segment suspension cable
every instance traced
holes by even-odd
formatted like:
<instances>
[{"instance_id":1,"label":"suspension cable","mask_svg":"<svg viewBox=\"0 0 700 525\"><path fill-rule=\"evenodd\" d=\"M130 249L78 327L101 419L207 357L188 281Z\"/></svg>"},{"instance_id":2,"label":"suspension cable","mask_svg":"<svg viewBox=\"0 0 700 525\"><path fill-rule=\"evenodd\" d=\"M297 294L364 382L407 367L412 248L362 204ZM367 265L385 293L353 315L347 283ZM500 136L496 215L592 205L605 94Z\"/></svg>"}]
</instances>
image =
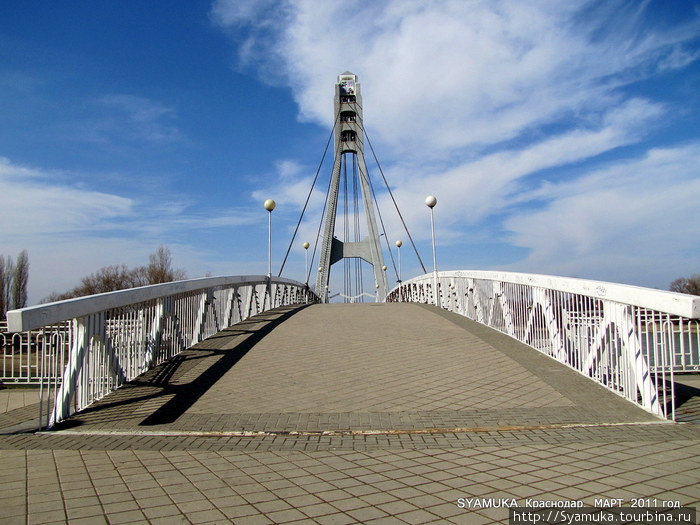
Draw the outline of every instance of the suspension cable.
<instances>
[{"instance_id":1,"label":"suspension cable","mask_svg":"<svg viewBox=\"0 0 700 525\"><path fill-rule=\"evenodd\" d=\"M353 155L353 206L354 232L355 242L360 242L359 194L357 182L358 178L364 176L368 182L376 210L378 214L388 251L398 280L399 276L396 264L393 255L373 185L368 173L363 173L355 155ZM281 276L314 189L336 128L340 115L340 111L338 111L312 184L278 274ZM365 128L360 120L359 124L366 139L385 185L423 271L427 272L416 246L398 206ZM308 284L313 267L313 262L315 258L329 199L325 198L311 260L306 278ZM338 160L345 165L345 202L344 206L345 218L345 242L349 242L348 197L347 162L342 152ZM357 260L355 271L356 292L362 294L364 286L361 261ZM349 267L345 271L345 281L349 292L352 287ZM326 196L330 193L332 177L330 177ZM369 209L364 211L369 214Z\"/></svg>"},{"instance_id":2,"label":"suspension cable","mask_svg":"<svg viewBox=\"0 0 700 525\"><path fill-rule=\"evenodd\" d=\"M361 242L361 226L360 215L358 175L358 169L357 154L352 155L353 169L353 201L354 223L354 242ZM362 263L362 259L356 257L354 262L355 270L355 286L356 294L364 294L364 287ZM364 295L360 295L360 301L364 303Z\"/></svg>"},{"instance_id":3,"label":"suspension cable","mask_svg":"<svg viewBox=\"0 0 700 525\"><path fill-rule=\"evenodd\" d=\"M343 242L348 242L350 234L349 211L348 177L347 163L346 159L342 156L342 171L341 169L343 184ZM343 265L344 289L344 294L347 296L352 296L351 284L350 263L348 258L343 258ZM343 300L347 302L347 297Z\"/></svg>"},{"instance_id":4,"label":"suspension cable","mask_svg":"<svg viewBox=\"0 0 700 525\"><path fill-rule=\"evenodd\" d=\"M307 284L313 267L313 261L314 261L319 241L324 218L327 206L327 198L324 201L324 206L322 211L316 238L314 245L314 249L312 255L311 264L309 268L306 280ZM329 180L328 187L326 195L330 192L332 180L332 176Z\"/></svg>"},{"instance_id":5,"label":"suspension cable","mask_svg":"<svg viewBox=\"0 0 700 525\"><path fill-rule=\"evenodd\" d=\"M409 231L392 192L379 162L369 137L362 123L360 123L365 137L372 153L386 187L408 237L424 273L428 273L427 272L413 239Z\"/></svg>"},{"instance_id":6,"label":"suspension cable","mask_svg":"<svg viewBox=\"0 0 700 525\"><path fill-rule=\"evenodd\" d=\"M336 117L329 136L320 162L315 175L311 188L307 197L292 237L281 266L278 275L280 278L285 265L301 223L317 180L334 133L339 116L339 113ZM310 270L307 276L307 284L310 274ZM320 220L323 221L323 213ZM324 213L325 211L325 205L324 207ZM314 250L314 256L315 254L315 248Z\"/></svg>"},{"instance_id":7,"label":"suspension cable","mask_svg":"<svg viewBox=\"0 0 700 525\"><path fill-rule=\"evenodd\" d=\"M377 197L369 174L364 174L370 188L374 205L377 211L386 245L392 262L393 267L397 277L397 282L399 278L397 267L393 255L384 224L379 205Z\"/></svg>"}]
</instances>

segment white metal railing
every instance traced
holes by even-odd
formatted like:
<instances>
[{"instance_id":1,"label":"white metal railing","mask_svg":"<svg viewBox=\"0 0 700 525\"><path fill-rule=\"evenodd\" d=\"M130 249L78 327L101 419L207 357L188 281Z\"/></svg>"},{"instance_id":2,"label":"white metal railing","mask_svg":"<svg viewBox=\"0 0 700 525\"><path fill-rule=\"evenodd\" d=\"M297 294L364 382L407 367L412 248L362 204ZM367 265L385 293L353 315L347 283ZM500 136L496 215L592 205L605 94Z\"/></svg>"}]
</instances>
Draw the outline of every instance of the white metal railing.
<instances>
[{"instance_id":1,"label":"white metal railing","mask_svg":"<svg viewBox=\"0 0 700 525\"><path fill-rule=\"evenodd\" d=\"M11 338L9 361L19 351L18 366L4 367L3 372L7 378L41 385L39 419L42 426L50 427L91 404L152 367L168 359L220 330L266 310L280 306L317 302L317 297L302 283L282 278L269 279L265 276L231 276L196 279L148 286L67 300L7 312L9 334L3 334L4 339ZM9 356L5 351L4 366Z\"/></svg>"},{"instance_id":2,"label":"white metal railing","mask_svg":"<svg viewBox=\"0 0 700 525\"><path fill-rule=\"evenodd\" d=\"M39 384L36 346L40 331L30 331L11 333L7 332L7 322L3 320L0 324L0 357L2 361L0 365L0 383L23 384Z\"/></svg>"},{"instance_id":3,"label":"white metal railing","mask_svg":"<svg viewBox=\"0 0 700 525\"><path fill-rule=\"evenodd\" d=\"M387 301L407 301L434 304L496 329L571 367L652 413L662 417L675 419L675 408L673 375L677 372L700 371L700 297L626 285L589 280L520 273L481 271L446 271L426 274L402 283L388 294ZM433 292L437 281L438 296Z\"/></svg>"},{"instance_id":4,"label":"white metal railing","mask_svg":"<svg viewBox=\"0 0 700 525\"><path fill-rule=\"evenodd\" d=\"M346 302L354 303L359 302L365 297L369 298L373 301L376 301L377 299L376 295L373 295L367 292L363 292L353 296L351 296L341 293L337 293L330 296L330 299L334 299L336 297L342 297L347 300Z\"/></svg>"}]
</instances>

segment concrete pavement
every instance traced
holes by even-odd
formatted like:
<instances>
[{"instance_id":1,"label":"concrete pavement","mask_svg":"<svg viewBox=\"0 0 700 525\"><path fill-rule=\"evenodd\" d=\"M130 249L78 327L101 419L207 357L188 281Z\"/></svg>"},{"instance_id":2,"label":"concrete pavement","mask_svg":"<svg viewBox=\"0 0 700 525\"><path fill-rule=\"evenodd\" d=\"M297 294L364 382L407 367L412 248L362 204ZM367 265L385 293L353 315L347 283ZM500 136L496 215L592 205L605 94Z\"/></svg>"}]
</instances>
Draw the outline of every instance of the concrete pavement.
<instances>
[{"instance_id":1,"label":"concrete pavement","mask_svg":"<svg viewBox=\"0 0 700 525\"><path fill-rule=\"evenodd\" d=\"M5 474L0 485L4 522L11 523L398 523L507 523L508 509L492 507L501 500L530 501L567 500L594 505L597 498L620 498L649 506L672 502L695 507L700 500L700 433L697 425L665 423L532 349L456 315L423 306L406 304L332 305L277 309L225 330L157 368L48 433L0 436L0 456Z\"/></svg>"}]
</instances>

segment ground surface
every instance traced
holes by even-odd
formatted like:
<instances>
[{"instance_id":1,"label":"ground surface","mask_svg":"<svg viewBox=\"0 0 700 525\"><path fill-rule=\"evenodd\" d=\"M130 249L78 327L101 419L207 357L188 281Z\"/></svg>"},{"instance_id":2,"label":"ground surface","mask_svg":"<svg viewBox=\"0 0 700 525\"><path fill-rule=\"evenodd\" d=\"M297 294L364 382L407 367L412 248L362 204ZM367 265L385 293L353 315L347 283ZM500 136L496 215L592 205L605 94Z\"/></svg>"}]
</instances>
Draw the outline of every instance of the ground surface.
<instances>
[{"instance_id":1,"label":"ground surface","mask_svg":"<svg viewBox=\"0 0 700 525\"><path fill-rule=\"evenodd\" d=\"M694 506L700 502L700 433L698 425L662 422L589 380L507 337L452 314L415 304L333 305L280 309L257 316L218 334L136 380L49 433L0 435L0 456L5 472L0 490L6 523L122 523L150 521L154 523L371 523L507 523L507 509L486 507L508 497L525 506L526 501L565 500L594 505L596 498L646 498L645 506L660 506L663 500ZM688 380L689 396L685 406L694 404L692 380ZM7 412L17 418L32 406Z\"/></svg>"}]
</instances>

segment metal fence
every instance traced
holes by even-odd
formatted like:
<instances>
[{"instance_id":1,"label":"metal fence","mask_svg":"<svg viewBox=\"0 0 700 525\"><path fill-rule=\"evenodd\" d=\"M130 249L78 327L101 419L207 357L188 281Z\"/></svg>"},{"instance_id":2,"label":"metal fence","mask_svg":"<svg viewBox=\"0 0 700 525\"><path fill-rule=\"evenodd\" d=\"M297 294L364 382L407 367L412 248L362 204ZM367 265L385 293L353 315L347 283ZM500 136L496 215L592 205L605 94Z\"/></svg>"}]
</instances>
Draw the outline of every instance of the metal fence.
<instances>
[{"instance_id":1,"label":"metal fence","mask_svg":"<svg viewBox=\"0 0 700 525\"><path fill-rule=\"evenodd\" d=\"M8 332L1 334L3 346L3 382L35 384L41 389L40 420L47 428L91 404L142 373L222 329L263 311L280 306L316 302L318 297L304 284L284 278L269 279L265 276L236 276L196 279L142 287L46 304L8 312Z\"/></svg>"},{"instance_id":2,"label":"metal fence","mask_svg":"<svg viewBox=\"0 0 700 525\"><path fill-rule=\"evenodd\" d=\"M700 297L612 283L541 275L501 272L475 271L449 271L428 274L406 281L390 292L386 300L429 303L457 313L498 330L530 346L585 375L654 414L675 420L674 373L700 371Z\"/></svg>"},{"instance_id":3,"label":"metal fence","mask_svg":"<svg viewBox=\"0 0 700 525\"><path fill-rule=\"evenodd\" d=\"M8 333L6 321L0 321L0 345L2 360L0 367L0 381L4 384L21 384L30 385L39 383L38 365L36 348L42 331L28 331L16 333Z\"/></svg>"}]
</instances>

